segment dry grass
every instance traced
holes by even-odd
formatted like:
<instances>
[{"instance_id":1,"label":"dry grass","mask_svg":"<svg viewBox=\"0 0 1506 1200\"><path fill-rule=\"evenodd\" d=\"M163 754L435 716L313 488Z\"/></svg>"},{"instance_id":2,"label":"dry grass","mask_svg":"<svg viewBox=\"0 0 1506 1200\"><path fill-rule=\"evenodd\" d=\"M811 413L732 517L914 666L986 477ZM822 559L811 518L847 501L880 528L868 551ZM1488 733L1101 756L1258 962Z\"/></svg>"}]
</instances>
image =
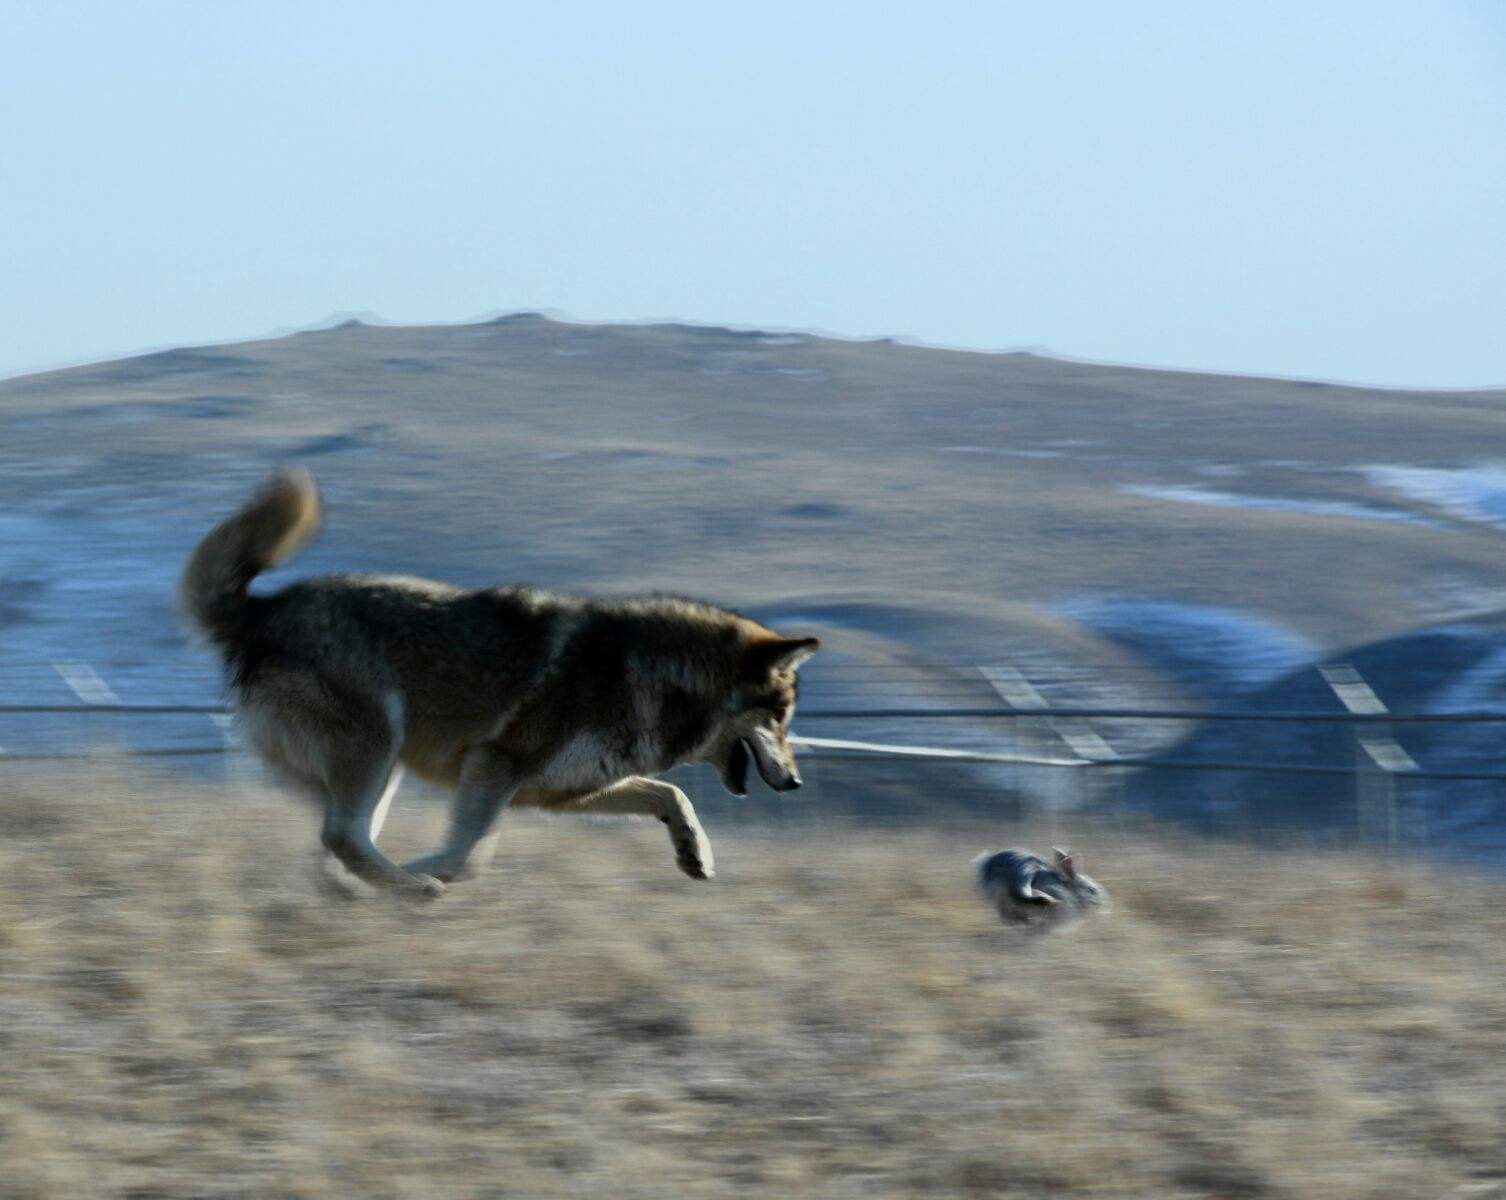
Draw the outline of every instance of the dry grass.
<instances>
[{"instance_id":1,"label":"dry grass","mask_svg":"<svg viewBox=\"0 0 1506 1200\"><path fill-rule=\"evenodd\" d=\"M835 825L786 834L714 829L721 879L703 886L677 876L659 827L514 821L498 869L430 907L326 901L311 883L312 815L268 798L223 807L168 783L89 776L8 780L0 810L0 1196L154 1197L1249 1196L1342 1197L1506 1195L1506 1045L1505 888L1340 858L1269 861L1231 848L1185 853L1153 840L1074 830L1118 904L1108 918L1059 939L1023 939L997 926L967 890L972 852L1025 831L879 832ZM400 852L433 837L436 813L397 814L389 838Z\"/></svg>"}]
</instances>

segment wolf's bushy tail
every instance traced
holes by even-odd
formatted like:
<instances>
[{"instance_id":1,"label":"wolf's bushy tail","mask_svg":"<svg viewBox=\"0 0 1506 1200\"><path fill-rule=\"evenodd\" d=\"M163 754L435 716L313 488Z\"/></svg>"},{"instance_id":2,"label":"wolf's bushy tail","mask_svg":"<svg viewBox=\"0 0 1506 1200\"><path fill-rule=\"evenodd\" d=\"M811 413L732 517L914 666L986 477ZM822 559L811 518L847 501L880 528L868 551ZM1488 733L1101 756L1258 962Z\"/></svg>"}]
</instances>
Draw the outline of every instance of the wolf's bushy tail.
<instances>
[{"instance_id":1,"label":"wolf's bushy tail","mask_svg":"<svg viewBox=\"0 0 1506 1200\"><path fill-rule=\"evenodd\" d=\"M231 646L244 625L250 602L248 586L256 576L288 559L310 541L319 528L321 507L312 477L304 471L278 471L241 510L211 530L192 553L179 583L180 606L197 630L219 646Z\"/></svg>"}]
</instances>

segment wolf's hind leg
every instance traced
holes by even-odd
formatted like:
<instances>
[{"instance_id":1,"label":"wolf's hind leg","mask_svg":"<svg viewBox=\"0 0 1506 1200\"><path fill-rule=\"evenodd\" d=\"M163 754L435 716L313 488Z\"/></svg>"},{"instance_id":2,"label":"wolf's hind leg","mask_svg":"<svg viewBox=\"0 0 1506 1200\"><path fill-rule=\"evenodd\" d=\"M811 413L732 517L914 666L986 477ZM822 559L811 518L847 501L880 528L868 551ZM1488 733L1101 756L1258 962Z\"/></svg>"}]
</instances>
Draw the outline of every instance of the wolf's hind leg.
<instances>
[{"instance_id":1,"label":"wolf's hind leg","mask_svg":"<svg viewBox=\"0 0 1506 1200\"><path fill-rule=\"evenodd\" d=\"M690 800L681 789L664 781L643 777L632 777L602 791L591 794L570 805L568 811L613 814L655 816L667 826L679 868L692 879L708 879L714 876L714 862L710 842L700 824Z\"/></svg>"},{"instance_id":2,"label":"wolf's hind leg","mask_svg":"<svg viewBox=\"0 0 1506 1200\"><path fill-rule=\"evenodd\" d=\"M382 694L357 693L313 671L275 663L260 673L253 689L242 694L242 719L252 746L278 774L319 801L324 809L322 845L344 870L365 884L421 896L437 896L445 890L436 879L420 879L402 870L376 849L375 838L397 785L395 769L403 734L402 697L395 689Z\"/></svg>"},{"instance_id":3,"label":"wolf's hind leg","mask_svg":"<svg viewBox=\"0 0 1506 1200\"><path fill-rule=\"evenodd\" d=\"M447 841L439 851L405 863L403 870L433 877L446 883L470 878L484 870L494 855L500 831L495 827L502 810L518 791L518 776L507 757L485 748L477 748L467 753L461 767L460 780L455 792Z\"/></svg>"},{"instance_id":4,"label":"wolf's hind leg","mask_svg":"<svg viewBox=\"0 0 1506 1200\"><path fill-rule=\"evenodd\" d=\"M354 756L331 770L322 836L325 847L341 865L366 884L430 898L442 895L445 889L437 879L415 874L397 866L376 848L375 838L397 785L394 757L390 751L375 766L354 762Z\"/></svg>"},{"instance_id":5,"label":"wolf's hind leg","mask_svg":"<svg viewBox=\"0 0 1506 1200\"><path fill-rule=\"evenodd\" d=\"M372 842L376 843L384 826L393 799L403 779L404 771L402 765L394 765L379 800L372 814L369 829L369 836Z\"/></svg>"},{"instance_id":6,"label":"wolf's hind leg","mask_svg":"<svg viewBox=\"0 0 1506 1200\"><path fill-rule=\"evenodd\" d=\"M356 898L370 896L372 889L342 863L333 852L326 849L323 853L322 871L324 880L340 895ZM392 802L402 780L403 769L400 765L393 768L370 819L368 834L373 846L379 837Z\"/></svg>"}]
</instances>

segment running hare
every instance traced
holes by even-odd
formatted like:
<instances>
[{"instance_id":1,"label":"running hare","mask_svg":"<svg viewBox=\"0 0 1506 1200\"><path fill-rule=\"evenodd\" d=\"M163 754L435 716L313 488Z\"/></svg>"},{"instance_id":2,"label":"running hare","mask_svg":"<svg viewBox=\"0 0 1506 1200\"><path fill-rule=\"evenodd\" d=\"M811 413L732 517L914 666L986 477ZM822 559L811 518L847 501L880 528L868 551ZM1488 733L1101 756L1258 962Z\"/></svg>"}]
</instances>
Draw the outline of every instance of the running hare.
<instances>
[{"instance_id":1,"label":"running hare","mask_svg":"<svg viewBox=\"0 0 1506 1200\"><path fill-rule=\"evenodd\" d=\"M1106 904L1108 897L1106 890L1080 870L1078 857L1069 851L1054 847L1054 864L1025 849L1015 848L982 854L973 863L978 891L994 906L1005 923L1046 930L1091 914Z\"/></svg>"}]
</instances>

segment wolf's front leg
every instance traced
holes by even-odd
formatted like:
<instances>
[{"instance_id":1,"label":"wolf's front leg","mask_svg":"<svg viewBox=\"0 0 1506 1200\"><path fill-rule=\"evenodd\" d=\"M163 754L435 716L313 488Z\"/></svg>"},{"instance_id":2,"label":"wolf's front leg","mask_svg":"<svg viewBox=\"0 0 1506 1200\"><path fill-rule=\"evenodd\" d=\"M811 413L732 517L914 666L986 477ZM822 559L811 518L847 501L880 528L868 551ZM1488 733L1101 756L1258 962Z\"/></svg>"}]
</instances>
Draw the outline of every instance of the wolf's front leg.
<instances>
[{"instance_id":1,"label":"wolf's front leg","mask_svg":"<svg viewBox=\"0 0 1506 1200\"><path fill-rule=\"evenodd\" d=\"M710 842L700 824L689 798L678 787L659 780L633 776L609 788L586 797L572 806L575 811L655 816L667 826L680 869L693 879L711 879L714 874L714 862Z\"/></svg>"},{"instance_id":2,"label":"wolf's front leg","mask_svg":"<svg viewBox=\"0 0 1506 1200\"><path fill-rule=\"evenodd\" d=\"M468 752L462 764L460 780L455 793L447 839L441 850L406 863L403 869L416 874L427 875L446 883L471 877L483 871L493 857L500 831L495 828L502 811L517 793L520 781L516 770L506 756L485 747Z\"/></svg>"}]
</instances>

